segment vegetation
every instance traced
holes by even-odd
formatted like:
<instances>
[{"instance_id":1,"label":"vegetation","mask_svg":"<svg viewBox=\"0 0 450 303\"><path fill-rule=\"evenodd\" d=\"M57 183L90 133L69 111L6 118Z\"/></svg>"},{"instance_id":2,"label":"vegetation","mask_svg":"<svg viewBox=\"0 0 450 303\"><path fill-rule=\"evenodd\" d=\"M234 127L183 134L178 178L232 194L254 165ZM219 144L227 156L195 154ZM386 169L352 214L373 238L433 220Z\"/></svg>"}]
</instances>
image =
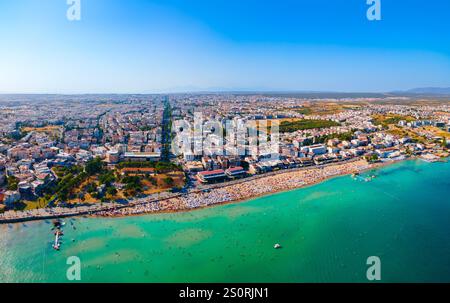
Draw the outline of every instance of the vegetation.
<instances>
[{"instance_id":1,"label":"vegetation","mask_svg":"<svg viewBox=\"0 0 450 303\"><path fill-rule=\"evenodd\" d=\"M397 124L401 121L403 120L409 122L414 121L415 119L409 116L395 115L389 114L391 115L376 115L374 116L372 121L374 125L380 125L386 128L390 125L393 124Z\"/></svg>"},{"instance_id":2,"label":"vegetation","mask_svg":"<svg viewBox=\"0 0 450 303\"><path fill-rule=\"evenodd\" d=\"M379 156L375 153L373 154L365 157L367 161L372 162L377 162L379 160Z\"/></svg>"},{"instance_id":3,"label":"vegetation","mask_svg":"<svg viewBox=\"0 0 450 303\"><path fill-rule=\"evenodd\" d=\"M106 185L107 187L111 186L112 183L116 181L116 178L113 172L111 171L105 171L100 175L98 179L101 185Z\"/></svg>"},{"instance_id":4,"label":"vegetation","mask_svg":"<svg viewBox=\"0 0 450 303\"><path fill-rule=\"evenodd\" d=\"M295 112L305 115L309 115L313 113L312 109L308 107L303 107L299 109L294 110L296 111Z\"/></svg>"},{"instance_id":5,"label":"vegetation","mask_svg":"<svg viewBox=\"0 0 450 303\"><path fill-rule=\"evenodd\" d=\"M339 126L340 124L334 121L328 120L300 120L296 121L283 121L280 125L280 132L284 133L289 132L293 132L299 130L315 129L316 128L320 129L321 128L326 128L335 126Z\"/></svg>"},{"instance_id":6,"label":"vegetation","mask_svg":"<svg viewBox=\"0 0 450 303\"><path fill-rule=\"evenodd\" d=\"M174 184L174 180L173 178L168 176L169 177L164 178L164 182L167 186L172 187Z\"/></svg>"},{"instance_id":7,"label":"vegetation","mask_svg":"<svg viewBox=\"0 0 450 303\"><path fill-rule=\"evenodd\" d=\"M130 196L142 191L142 186L141 179L137 176L126 176L120 181L125 184L125 194L126 196Z\"/></svg>"},{"instance_id":8,"label":"vegetation","mask_svg":"<svg viewBox=\"0 0 450 303\"><path fill-rule=\"evenodd\" d=\"M85 172L90 176L92 176L99 173L102 173L104 170L105 165L99 157L97 157L93 159L88 161L86 164L85 168Z\"/></svg>"},{"instance_id":9,"label":"vegetation","mask_svg":"<svg viewBox=\"0 0 450 303\"><path fill-rule=\"evenodd\" d=\"M151 176L147 176L146 178L153 186L157 186L157 179Z\"/></svg>"},{"instance_id":10,"label":"vegetation","mask_svg":"<svg viewBox=\"0 0 450 303\"><path fill-rule=\"evenodd\" d=\"M10 190L14 191L18 189L18 185L19 181L16 177L12 176L8 176L10 177L7 177L7 189Z\"/></svg>"},{"instance_id":11,"label":"vegetation","mask_svg":"<svg viewBox=\"0 0 450 303\"><path fill-rule=\"evenodd\" d=\"M342 141L348 141L352 140L353 136L353 132L351 131L352 132L341 133L337 133L326 135L321 136L316 138L315 143L326 143L328 140L333 139L338 139Z\"/></svg>"},{"instance_id":12,"label":"vegetation","mask_svg":"<svg viewBox=\"0 0 450 303\"><path fill-rule=\"evenodd\" d=\"M18 132L13 132L7 135L7 137L16 141L20 140L26 136L27 134L26 132L16 131Z\"/></svg>"},{"instance_id":13,"label":"vegetation","mask_svg":"<svg viewBox=\"0 0 450 303\"><path fill-rule=\"evenodd\" d=\"M58 177L61 178L70 173L74 175L76 175L84 171L83 167L76 165L73 166L69 167L59 166L55 166L53 169L53 170Z\"/></svg>"}]
</instances>

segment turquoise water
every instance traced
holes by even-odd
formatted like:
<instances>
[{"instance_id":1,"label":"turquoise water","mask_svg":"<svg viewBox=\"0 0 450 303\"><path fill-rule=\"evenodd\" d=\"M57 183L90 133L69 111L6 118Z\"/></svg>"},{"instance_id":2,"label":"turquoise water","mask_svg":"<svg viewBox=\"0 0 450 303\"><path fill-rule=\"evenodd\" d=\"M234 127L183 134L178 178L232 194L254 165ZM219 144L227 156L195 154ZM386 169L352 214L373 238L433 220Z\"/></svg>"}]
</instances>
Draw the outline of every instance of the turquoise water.
<instances>
[{"instance_id":1,"label":"turquoise water","mask_svg":"<svg viewBox=\"0 0 450 303\"><path fill-rule=\"evenodd\" d=\"M59 253L51 248L52 236L49 221L0 226L0 280L8 282L66 282L66 257L77 256L81 259L82 282L365 282L368 256L378 256L381 260L381 276L383 282L450 282L450 163L427 163L420 161L407 161L366 173L378 176L370 182L355 180L349 176L339 177L311 187L273 195L237 204L232 204L185 213L153 215L113 219L81 218L75 220L76 231L71 227L68 219L65 229L65 241ZM283 248L276 251L273 247L275 243L280 243Z\"/></svg>"}]
</instances>

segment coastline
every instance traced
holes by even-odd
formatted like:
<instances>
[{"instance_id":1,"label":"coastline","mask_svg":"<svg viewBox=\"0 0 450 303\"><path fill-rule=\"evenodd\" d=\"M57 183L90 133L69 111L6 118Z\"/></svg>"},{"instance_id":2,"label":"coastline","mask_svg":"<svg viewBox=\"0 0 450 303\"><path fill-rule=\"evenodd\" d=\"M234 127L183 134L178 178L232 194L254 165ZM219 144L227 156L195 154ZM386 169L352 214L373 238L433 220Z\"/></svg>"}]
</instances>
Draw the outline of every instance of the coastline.
<instances>
[{"instance_id":1,"label":"coastline","mask_svg":"<svg viewBox=\"0 0 450 303\"><path fill-rule=\"evenodd\" d=\"M120 218L133 217L144 216L154 214L172 214L184 212L192 212L197 210L211 208L231 204L236 204L249 201L256 199L273 195L310 187L314 186L333 179L352 174L350 173L341 173L343 174L336 175L326 178L319 180L293 188L282 190L277 190L269 192L256 195L249 198L242 198L242 199L220 202L214 204L202 206L180 210L164 210L152 212L132 214L124 214L126 215L116 214L111 216L107 216L96 214L90 215L90 217L99 218L109 217L112 218ZM371 165L374 165L358 172L361 173L393 164L398 163L405 160L399 160L401 161L396 161L381 163L375 163Z\"/></svg>"},{"instance_id":2,"label":"coastline","mask_svg":"<svg viewBox=\"0 0 450 303\"><path fill-rule=\"evenodd\" d=\"M163 213L187 212L221 205L238 203L278 193L312 186L336 177L367 171L400 162L409 159L395 160L385 162L369 163L362 159L355 159L351 161L340 163L333 163L319 167L310 167L276 172L270 175L260 175L253 179L242 179L235 183L214 185L206 191L197 189L184 195L179 194L153 200L147 197L136 199L125 205L113 203L106 206L80 207L73 209L58 208L47 210L28 211L27 213L17 212L11 217L0 214L0 224L21 223L23 222L45 220L60 218L89 216L90 217L107 217L114 218Z\"/></svg>"},{"instance_id":3,"label":"coastline","mask_svg":"<svg viewBox=\"0 0 450 303\"><path fill-rule=\"evenodd\" d=\"M333 171L333 169L343 169L335 173L293 186L287 186L283 188L265 191L257 194L252 194L245 197L202 204L173 209L169 207L161 209L149 208L136 210L136 206L124 207L117 211L109 212L100 212L90 216L92 217L104 217L117 218L133 216L140 216L152 214L167 213L190 212L200 209L209 208L221 205L234 204L272 195L275 194L313 186L337 177L348 175L355 173L361 173L400 162L406 159L381 162L371 164L364 160L358 159L357 161L344 163L334 163L326 167ZM310 167L300 171L281 171L275 175L262 177L257 180L266 182L271 177L289 177L299 172L314 172L321 171L324 167ZM211 192L200 194L206 196L218 189L229 189L234 190L234 187L255 181L255 180L245 181L242 183L227 185L211 190ZM167 201L174 202L172 198L165 200ZM202 198L197 200L202 200Z\"/></svg>"}]
</instances>

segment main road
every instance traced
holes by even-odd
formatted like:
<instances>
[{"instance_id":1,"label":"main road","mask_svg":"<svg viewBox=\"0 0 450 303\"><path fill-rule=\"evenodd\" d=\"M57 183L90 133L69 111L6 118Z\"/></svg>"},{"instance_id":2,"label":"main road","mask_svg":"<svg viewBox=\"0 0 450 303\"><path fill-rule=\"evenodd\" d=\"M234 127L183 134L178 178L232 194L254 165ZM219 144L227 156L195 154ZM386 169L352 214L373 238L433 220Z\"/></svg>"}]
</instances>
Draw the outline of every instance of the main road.
<instances>
[{"instance_id":1,"label":"main road","mask_svg":"<svg viewBox=\"0 0 450 303\"><path fill-rule=\"evenodd\" d=\"M172 123L171 119L172 117L171 113L172 111L168 96L166 96L164 102L165 106L163 114L162 125L162 135L161 142L162 146L161 155L161 160L164 162L168 162L170 157L171 143L171 133Z\"/></svg>"}]
</instances>

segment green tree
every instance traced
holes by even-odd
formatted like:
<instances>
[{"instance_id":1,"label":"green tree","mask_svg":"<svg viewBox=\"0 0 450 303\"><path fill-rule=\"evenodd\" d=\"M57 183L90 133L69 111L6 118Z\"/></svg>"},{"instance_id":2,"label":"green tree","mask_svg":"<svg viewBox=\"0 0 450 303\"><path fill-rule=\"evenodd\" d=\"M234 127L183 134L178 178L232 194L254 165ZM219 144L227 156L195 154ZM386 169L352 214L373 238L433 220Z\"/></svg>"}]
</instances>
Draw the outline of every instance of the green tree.
<instances>
[{"instance_id":1,"label":"green tree","mask_svg":"<svg viewBox=\"0 0 450 303\"><path fill-rule=\"evenodd\" d=\"M174 179L171 177L168 177L164 178L164 183L168 186L172 187L174 184Z\"/></svg>"},{"instance_id":2,"label":"green tree","mask_svg":"<svg viewBox=\"0 0 450 303\"><path fill-rule=\"evenodd\" d=\"M112 187L108 187L108 190L107 188L106 193L112 196L114 196L118 193L117 192L116 188Z\"/></svg>"},{"instance_id":3,"label":"green tree","mask_svg":"<svg viewBox=\"0 0 450 303\"><path fill-rule=\"evenodd\" d=\"M8 176L10 177L7 177L7 189L10 190L14 191L18 189L18 185L19 181L16 177L12 176Z\"/></svg>"},{"instance_id":4,"label":"green tree","mask_svg":"<svg viewBox=\"0 0 450 303\"><path fill-rule=\"evenodd\" d=\"M104 164L99 157L96 157L96 158L89 160L86 164L85 168L85 172L90 176L97 174L102 173L104 168Z\"/></svg>"}]
</instances>

